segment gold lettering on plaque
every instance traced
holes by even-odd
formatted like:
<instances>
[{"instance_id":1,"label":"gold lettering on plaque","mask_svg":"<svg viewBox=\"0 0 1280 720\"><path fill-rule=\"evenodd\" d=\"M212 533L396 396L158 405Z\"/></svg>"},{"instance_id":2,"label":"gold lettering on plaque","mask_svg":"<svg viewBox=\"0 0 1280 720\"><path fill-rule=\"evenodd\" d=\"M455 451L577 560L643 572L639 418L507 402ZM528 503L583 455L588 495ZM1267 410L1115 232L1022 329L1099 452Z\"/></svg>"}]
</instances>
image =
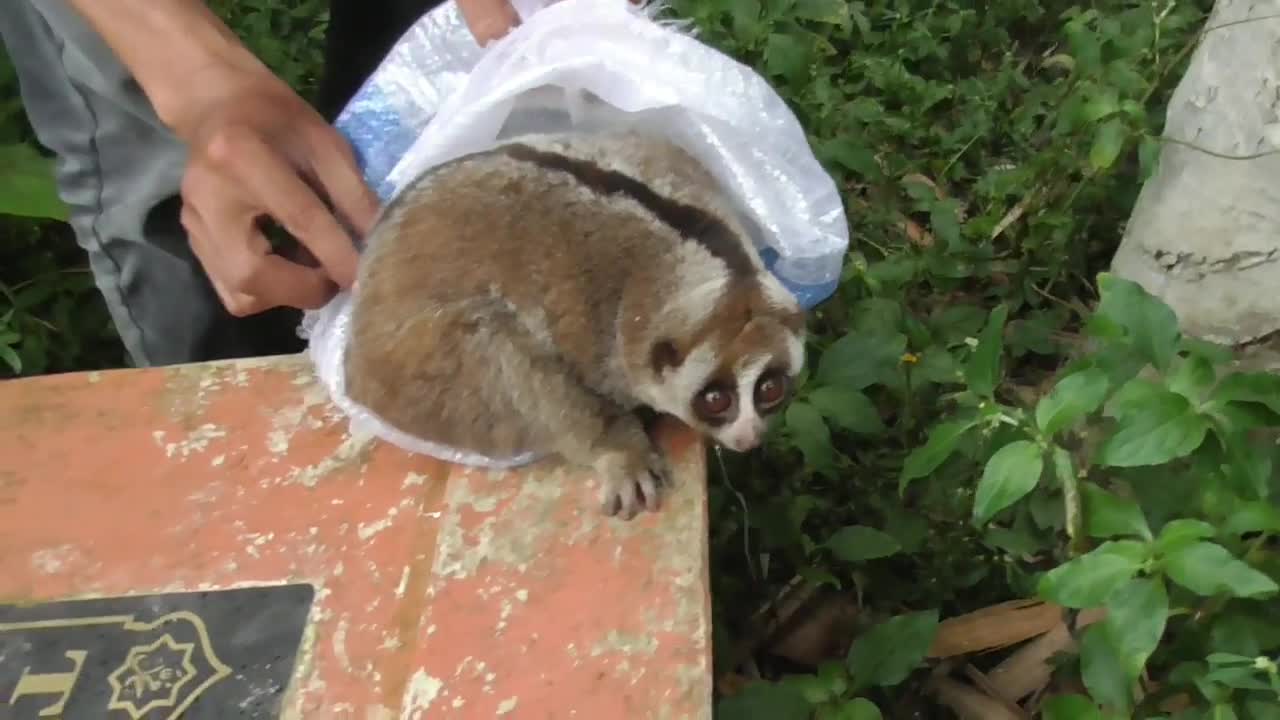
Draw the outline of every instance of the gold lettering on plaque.
<instances>
[{"instance_id":1,"label":"gold lettering on plaque","mask_svg":"<svg viewBox=\"0 0 1280 720\"><path fill-rule=\"evenodd\" d=\"M139 622L129 615L70 618L12 623L0 623L0 633L116 626L128 633L150 633L174 622L190 631L192 642L178 642L170 631L149 643L132 647L121 665L106 678L112 690L108 710L123 710L135 720L177 720L194 701L209 688L231 674L232 670L217 657L203 619L190 611L175 611L150 622ZM14 705L20 697L61 694L58 702L40 711L40 718L59 717L73 691L88 651L66 651L66 656L75 663L75 669L67 672L31 674L27 668L7 704Z\"/></svg>"},{"instance_id":2,"label":"gold lettering on plaque","mask_svg":"<svg viewBox=\"0 0 1280 720\"><path fill-rule=\"evenodd\" d=\"M76 683L88 653L80 650L70 650L63 653L73 664L73 669L65 672L32 674L30 666L26 667L9 700L9 705L15 705L20 697L36 695L59 695L57 702L40 710L37 717L55 717L60 716Z\"/></svg>"}]
</instances>

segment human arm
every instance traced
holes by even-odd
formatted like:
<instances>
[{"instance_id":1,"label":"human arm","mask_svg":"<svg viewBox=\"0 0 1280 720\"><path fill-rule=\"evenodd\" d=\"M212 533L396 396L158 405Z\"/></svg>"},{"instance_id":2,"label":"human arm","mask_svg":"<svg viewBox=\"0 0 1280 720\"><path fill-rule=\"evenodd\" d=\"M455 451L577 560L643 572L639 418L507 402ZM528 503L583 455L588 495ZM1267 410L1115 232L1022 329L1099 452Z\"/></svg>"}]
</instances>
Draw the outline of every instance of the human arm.
<instances>
[{"instance_id":1,"label":"human arm","mask_svg":"<svg viewBox=\"0 0 1280 720\"><path fill-rule=\"evenodd\" d=\"M191 150L182 183L182 221L194 251L224 305L235 315L249 315L280 305L314 309L326 303L337 287L350 287L354 281L358 257L345 226L363 235L379 210L377 199L364 183L347 142L286 84L274 75L201 0L69 0L130 70L162 120ZM506 33L517 21L509 0L458 0L458 5L477 40L483 44ZM257 221L264 216L269 216L300 242L321 263L319 268L295 263L274 254Z\"/></svg>"}]
</instances>

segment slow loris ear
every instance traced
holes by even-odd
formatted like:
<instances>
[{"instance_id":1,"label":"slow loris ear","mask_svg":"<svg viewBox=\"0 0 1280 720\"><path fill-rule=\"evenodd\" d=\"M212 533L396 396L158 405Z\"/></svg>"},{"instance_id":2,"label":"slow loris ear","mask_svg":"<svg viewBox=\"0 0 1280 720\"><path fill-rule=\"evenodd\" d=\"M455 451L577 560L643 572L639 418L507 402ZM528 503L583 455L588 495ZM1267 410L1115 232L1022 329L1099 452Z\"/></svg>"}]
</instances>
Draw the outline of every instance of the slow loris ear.
<instances>
[{"instance_id":1,"label":"slow loris ear","mask_svg":"<svg viewBox=\"0 0 1280 720\"><path fill-rule=\"evenodd\" d=\"M650 359L651 367L654 373L659 375L668 369L678 367L683 361L680 351L673 342L666 340L660 340L651 347Z\"/></svg>"}]
</instances>

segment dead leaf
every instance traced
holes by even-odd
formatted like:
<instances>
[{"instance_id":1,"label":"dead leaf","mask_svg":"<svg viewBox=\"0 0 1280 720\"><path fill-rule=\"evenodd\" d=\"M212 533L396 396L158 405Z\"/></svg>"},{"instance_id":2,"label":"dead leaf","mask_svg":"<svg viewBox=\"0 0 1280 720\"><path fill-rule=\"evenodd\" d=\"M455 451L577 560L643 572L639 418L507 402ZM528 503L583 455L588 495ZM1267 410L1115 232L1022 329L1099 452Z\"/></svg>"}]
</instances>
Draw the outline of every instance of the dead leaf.
<instances>
[{"instance_id":1,"label":"dead leaf","mask_svg":"<svg viewBox=\"0 0 1280 720\"><path fill-rule=\"evenodd\" d=\"M1062 607L1036 600L1013 600L942 621L929 652L930 657L941 658L1005 648L1044 634L1060 623L1062 618Z\"/></svg>"}]
</instances>

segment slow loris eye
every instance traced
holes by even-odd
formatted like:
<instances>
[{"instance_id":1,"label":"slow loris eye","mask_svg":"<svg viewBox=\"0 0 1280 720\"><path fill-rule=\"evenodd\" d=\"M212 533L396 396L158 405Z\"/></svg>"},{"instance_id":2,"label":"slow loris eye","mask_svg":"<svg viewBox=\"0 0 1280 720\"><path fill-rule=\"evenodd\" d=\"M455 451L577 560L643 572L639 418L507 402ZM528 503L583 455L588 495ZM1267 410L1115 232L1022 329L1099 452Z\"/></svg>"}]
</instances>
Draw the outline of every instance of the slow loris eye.
<instances>
[{"instance_id":1,"label":"slow loris eye","mask_svg":"<svg viewBox=\"0 0 1280 720\"><path fill-rule=\"evenodd\" d=\"M733 397L730 392L716 387L710 387L703 390L695 399L695 409L697 414L705 418L714 418L725 414L733 407Z\"/></svg>"},{"instance_id":2,"label":"slow loris eye","mask_svg":"<svg viewBox=\"0 0 1280 720\"><path fill-rule=\"evenodd\" d=\"M762 376L758 381L754 391L756 405L764 412L775 408L786 398L788 389L788 381L786 376L776 373L770 373Z\"/></svg>"}]
</instances>

